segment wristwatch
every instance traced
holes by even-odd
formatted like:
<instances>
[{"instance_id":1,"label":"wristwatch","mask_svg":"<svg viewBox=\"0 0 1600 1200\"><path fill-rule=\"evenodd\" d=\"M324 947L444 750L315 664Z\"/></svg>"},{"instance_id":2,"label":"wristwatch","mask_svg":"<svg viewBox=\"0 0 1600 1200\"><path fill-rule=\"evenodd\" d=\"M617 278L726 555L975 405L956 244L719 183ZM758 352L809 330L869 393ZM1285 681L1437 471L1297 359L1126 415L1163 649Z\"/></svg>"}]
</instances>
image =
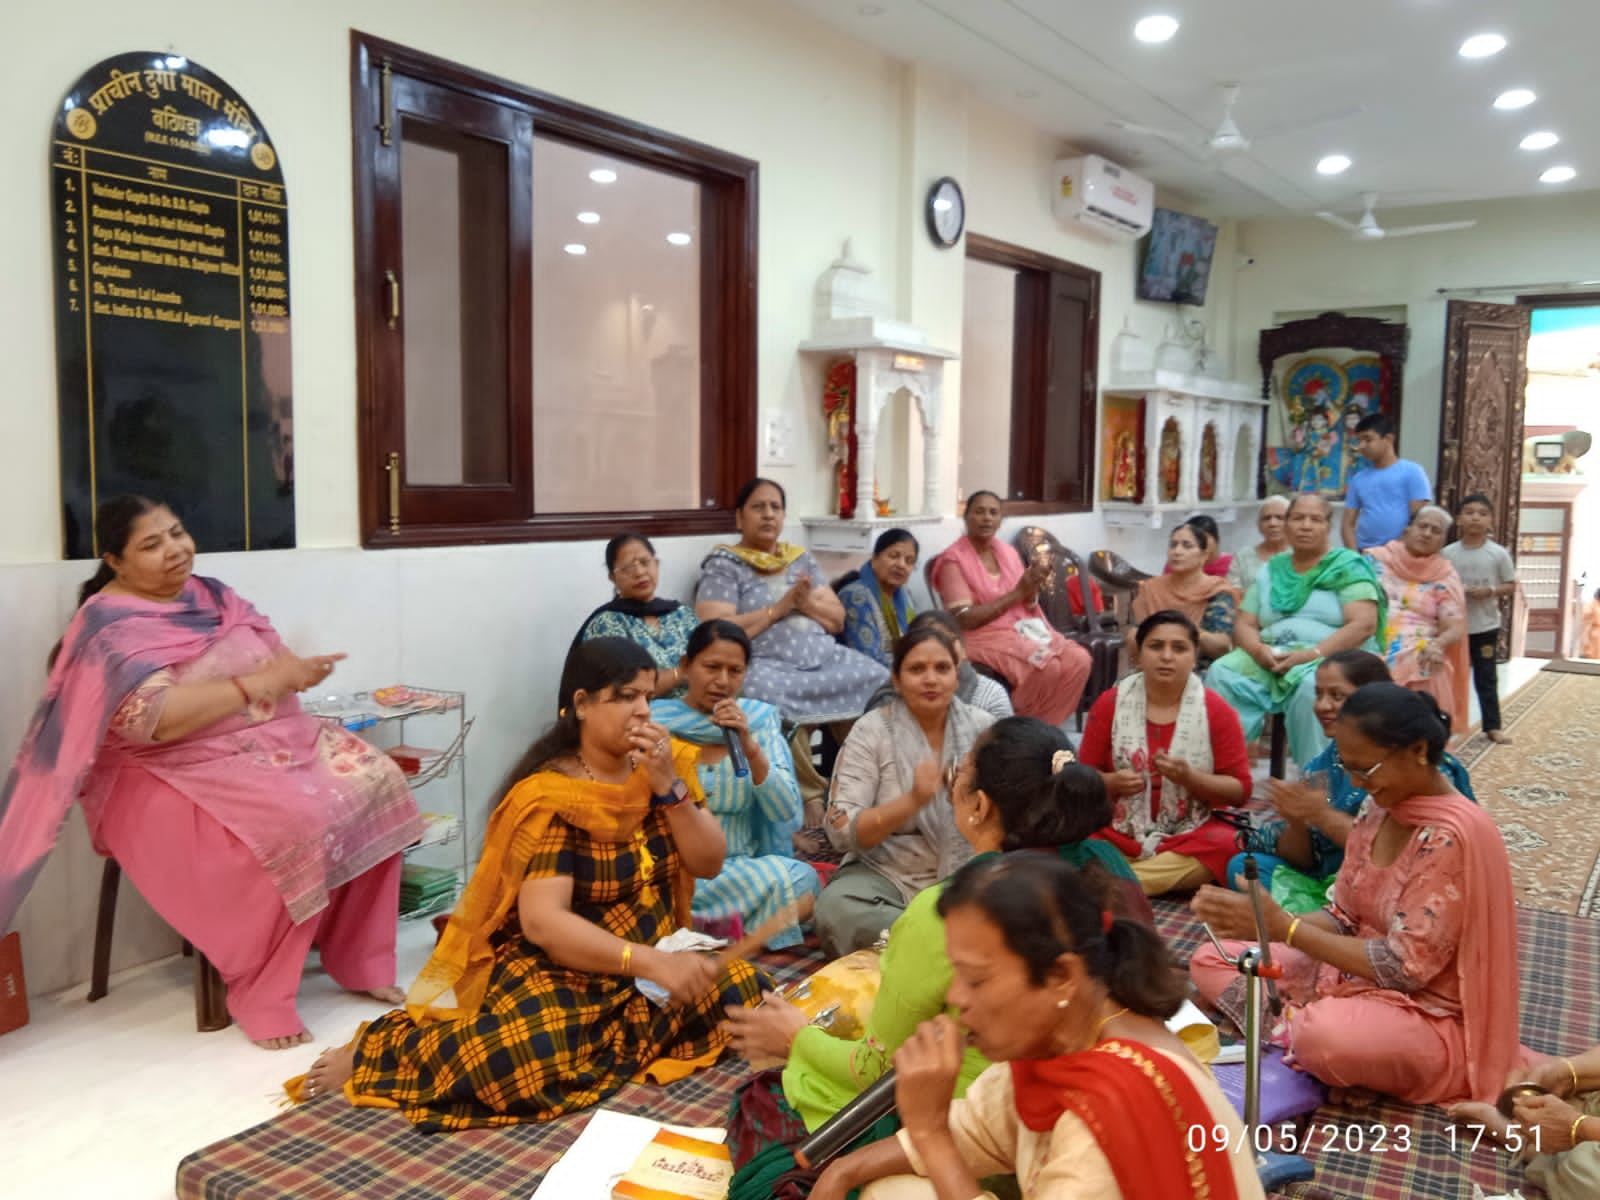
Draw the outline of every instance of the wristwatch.
<instances>
[{"instance_id":1,"label":"wristwatch","mask_svg":"<svg viewBox=\"0 0 1600 1200\"><path fill-rule=\"evenodd\" d=\"M649 804L651 810L671 808L689 798L688 785L680 778L675 780L667 792L659 794L652 794Z\"/></svg>"}]
</instances>

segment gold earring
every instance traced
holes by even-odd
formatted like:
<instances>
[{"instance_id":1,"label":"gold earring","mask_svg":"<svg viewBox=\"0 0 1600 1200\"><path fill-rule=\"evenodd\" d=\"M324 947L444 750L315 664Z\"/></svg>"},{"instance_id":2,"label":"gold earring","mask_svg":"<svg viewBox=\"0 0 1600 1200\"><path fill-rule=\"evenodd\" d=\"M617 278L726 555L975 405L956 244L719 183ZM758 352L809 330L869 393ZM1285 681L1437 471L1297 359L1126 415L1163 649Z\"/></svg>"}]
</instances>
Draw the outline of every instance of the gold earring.
<instances>
[{"instance_id":1,"label":"gold earring","mask_svg":"<svg viewBox=\"0 0 1600 1200\"><path fill-rule=\"evenodd\" d=\"M1070 1003L1070 998L1063 998L1057 1001L1057 1009L1065 1009L1069 1007Z\"/></svg>"}]
</instances>

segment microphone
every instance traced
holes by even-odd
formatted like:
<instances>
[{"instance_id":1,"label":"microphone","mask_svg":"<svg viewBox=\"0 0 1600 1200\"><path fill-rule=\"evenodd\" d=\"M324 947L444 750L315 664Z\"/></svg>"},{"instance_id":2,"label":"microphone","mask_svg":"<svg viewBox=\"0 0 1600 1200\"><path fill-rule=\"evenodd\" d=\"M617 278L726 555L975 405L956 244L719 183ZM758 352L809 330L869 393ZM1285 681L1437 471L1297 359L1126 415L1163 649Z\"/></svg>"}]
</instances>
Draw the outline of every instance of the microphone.
<instances>
[{"instance_id":1,"label":"microphone","mask_svg":"<svg viewBox=\"0 0 1600 1200\"><path fill-rule=\"evenodd\" d=\"M731 762L736 776L742 778L749 776L750 772L750 764L739 737L733 728L724 727L722 731L725 738L729 758Z\"/></svg>"},{"instance_id":2,"label":"microphone","mask_svg":"<svg viewBox=\"0 0 1600 1200\"><path fill-rule=\"evenodd\" d=\"M895 1109L895 1070L891 1067L798 1146L794 1154L795 1160L803 1169L819 1169L846 1150L878 1121Z\"/></svg>"}]
</instances>

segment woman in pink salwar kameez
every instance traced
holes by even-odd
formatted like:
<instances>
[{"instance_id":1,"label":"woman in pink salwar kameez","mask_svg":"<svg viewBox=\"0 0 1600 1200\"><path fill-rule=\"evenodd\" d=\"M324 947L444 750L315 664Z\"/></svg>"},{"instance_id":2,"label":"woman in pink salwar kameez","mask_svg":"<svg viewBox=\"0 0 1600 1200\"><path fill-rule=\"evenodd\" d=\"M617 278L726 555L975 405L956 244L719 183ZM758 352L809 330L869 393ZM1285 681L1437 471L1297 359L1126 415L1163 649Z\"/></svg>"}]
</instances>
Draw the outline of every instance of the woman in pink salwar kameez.
<instances>
[{"instance_id":1,"label":"woman in pink salwar kameez","mask_svg":"<svg viewBox=\"0 0 1600 1200\"><path fill-rule=\"evenodd\" d=\"M933 563L933 583L938 595L962 624L969 658L998 672L1009 683L1014 711L1060 725L1076 711L1092 665L1088 652L1052 627L1038 603L1038 594L1049 573L1045 564L1024 565L1015 549L996 538L1003 517L999 498L992 492L978 491L968 499L965 511L967 534L942 553Z\"/></svg>"},{"instance_id":2,"label":"woman in pink salwar kameez","mask_svg":"<svg viewBox=\"0 0 1600 1200\"><path fill-rule=\"evenodd\" d=\"M1264 897L1265 917L1274 961L1283 964L1284 1015L1271 1034L1290 1062L1334 1088L1382 1092L1408 1102L1437 1104L1497 1098L1511 1069L1529 1058L1518 1044L1518 971L1515 899L1506 850L1493 820L1482 808L1457 793L1438 769L1450 726L1432 697L1386 682L1359 688L1344 702L1334 736L1350 779L1365 787L1372 801L1351 832L1329 906L1297 918ZM1201 994L1237 1022L1242 1020L1242 980L1212 946L1195 953L1189 970ZM1255 939L1248 897L1209 886L1196 895L1192 908L1221 937Z\"/></svg>"},{"instance_id":3,"label":"woman in pink salwar kameez","mask_svg":"<svg viewBox=\"0 0 1600 1200\"><path fill-rule=\"evenodd\" d=\"M389 759L343 729L302 713L295 694L326 679L340 655L300 658L287 651L268 621L219 581L192 575L194 543L168 507L137 497L121 497L102 506L96 527L107 554L60 646L45 692L0 798L0 931L9 927L75 799L80 800L97 851L112 856L157 912L214 963L228 988L228 1010L250 1038L271 1049L310 1040L294 1006L306 954L318 943L325 970L344 987L397 1002L395 951L400 851L420 836L422 822L404 777Z\"/></svg>"}]
</instances>

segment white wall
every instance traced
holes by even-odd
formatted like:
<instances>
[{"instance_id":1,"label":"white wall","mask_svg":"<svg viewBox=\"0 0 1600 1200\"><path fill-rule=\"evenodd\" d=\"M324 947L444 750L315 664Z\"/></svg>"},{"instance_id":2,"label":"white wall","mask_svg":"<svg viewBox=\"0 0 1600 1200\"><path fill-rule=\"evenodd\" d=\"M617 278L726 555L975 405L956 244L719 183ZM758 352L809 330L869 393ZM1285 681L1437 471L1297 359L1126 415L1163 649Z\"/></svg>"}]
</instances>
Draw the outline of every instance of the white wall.
<instances>
[{"instance_id":1,"label":"white wall","mask_svg":"<svg viewBox=\"0 0 1600 1200\"><path fill-rule=\"evenodd\" d=\"M1400 451L1434 475L1438 456L1446 303L1438 288L1500 288L1475 299L1512 303L1519 291L1557 291L1551 284L1600 279L1600 192L1588 191L1385 212L1381 219L1394 226L1473 218L1478 226L1465 231L1361 243L1317 219L1242 222L1238 230L1238 252L1256 257L1255 265L1238 273L1234 350L1235 375L1259 378L1256 357L1258 331L1272 324L1276 315L1403 306L1410 332L1400 427Z\"/></svg>"},{"instance_id":2,"label":"white wall","mask_svg":"<svg viewBox=\"0 0 1600 1200\"><path fill-rule=\"evenodd\" d=\"M500 776L549 717L562 658L576 622L608 593L596 542L369 553L358 548L348 32L351 26L759 160L761 201L758 397L763 417L783 411L796 429L794 467L761 467L789 486L792 517L822 511L830 494L818 367L801 362L795 346L809 334L812 287L847 235L880 276L899 316L924 326L936 344L960 347L962 252L937 250L922 231L922 198L931 180L948 173L964 182L971 229L1103 271L1102 354L1127 314L1154 341L1168 312L1132 303L1135 247L1061 229L1048 210L1050 170L1060 144L972 102L960 84L889 60L777 5L724 0L457 1L446 6L419 0L285 0L247 22L231 9L157 0L85 0L68 24L38 5L0 9L0 37L26 49L5 73L0 182L0 358L9 368L4 441L0 441L0 671L0 761L13 755L43 681L43 657L67 620L86 563L61 563L46 155L53 107L72 81L99 59L134 48L180 52L222 76L251 103L275 140L290 194L298 551L202 556L200 570L226 579L261 607L300 651L349 651L336 682L348 690L399 681L464 690L476 718L467 781L478 831ZM40 993L86 977L98 867L76 815L20 918L30 989ZM157 921L126 904L115 964L140 961L176 946ZM1044 522L1082 550L1110 544L1151 564L1145 537L1106 533L1094 514ZM662 541L663 594L687 595L710 537ZM1225 228L1205 318L1231 343L1231 229ZM947 390L942 505L953 514L960 394L958 365ZM931 553L957 536L953 518L924 542Z\"/></svg>"}]
</instances>

